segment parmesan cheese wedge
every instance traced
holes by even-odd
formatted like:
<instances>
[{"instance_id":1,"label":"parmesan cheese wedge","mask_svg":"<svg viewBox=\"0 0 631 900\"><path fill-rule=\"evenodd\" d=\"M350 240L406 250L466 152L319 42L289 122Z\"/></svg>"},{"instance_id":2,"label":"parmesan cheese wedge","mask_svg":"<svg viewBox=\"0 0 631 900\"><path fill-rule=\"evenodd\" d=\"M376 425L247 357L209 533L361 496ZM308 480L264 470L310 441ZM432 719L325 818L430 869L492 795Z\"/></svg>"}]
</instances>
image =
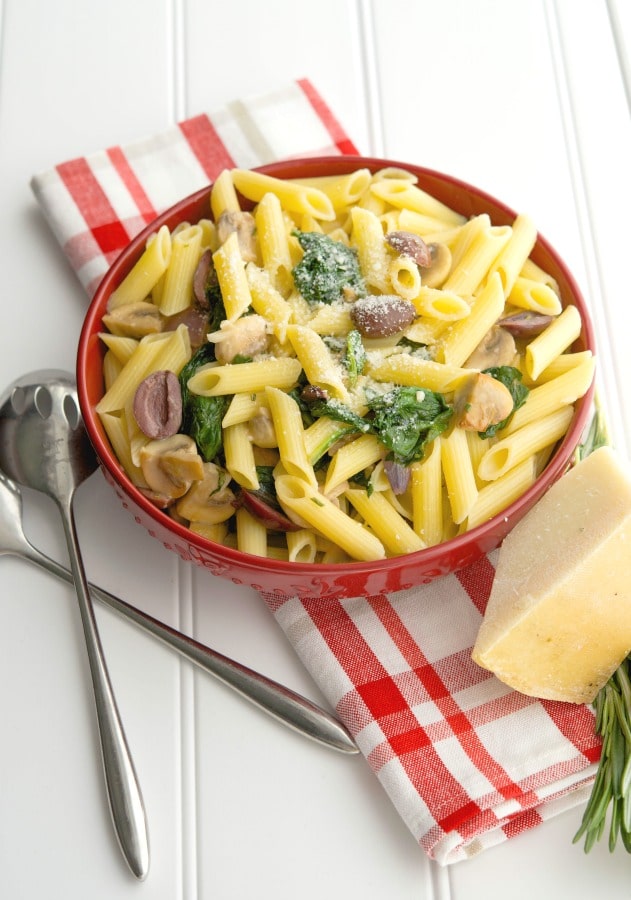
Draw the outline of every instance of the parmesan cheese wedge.
<instances>
[{"instance_id":1,"label":"parmesan cheese wedge","mask_svg":"<svg viewBox=\"0 0 631 900\"><path fill-rule=\"evenodd\" d=\"M507 537L501 547L489 603L472 652L473 660L513 688L529 696L580 703L590 702L631 650L631 475L619 457L607 446L594 452L557 481Z\"/></svg>"}]
</instances>

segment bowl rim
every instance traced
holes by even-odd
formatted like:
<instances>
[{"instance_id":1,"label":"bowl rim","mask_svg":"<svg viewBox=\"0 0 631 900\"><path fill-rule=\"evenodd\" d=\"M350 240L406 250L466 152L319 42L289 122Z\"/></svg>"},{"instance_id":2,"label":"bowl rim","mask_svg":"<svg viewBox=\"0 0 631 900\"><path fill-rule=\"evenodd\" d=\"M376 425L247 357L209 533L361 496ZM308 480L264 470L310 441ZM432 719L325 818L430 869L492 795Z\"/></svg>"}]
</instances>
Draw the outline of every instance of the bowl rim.
<instances>
[{"instance_id":1,"label":"bowl rim","mask_svg":"<svg viewBox=\"0 0 631 900\"><path fill-rule=\"evenodd\" d=\"M132 483L115 456L95 411L86 376L93 341L98 339L99 327L107 298L136 261L148 237L162 225L204 205L209 200L212 181L166 209L132 238L107 271L93 295L81 329L78 345L76 372L79 401L87 432L101 464L111 478L154 522L203 552L219 554L224 562L254 571L298 578L309 576L312 580L343 575L360 576L364 573L387 573L402 560L412 569L416 561L424 570L436 565L449 554L456 554L471 544L484 543L484 537L493 533L498 524L520 519L528 508L566 471L587 424L595 387L593 380L585 396L575 403L575 413L569 428L544 470L528 489L501 512L470 530L429 547L398 556L370 561L350 561L342 563L307 563L256 556L198 535L160 510ZM360 168L380 169L395 168L411 171L423 179L446 184L501 212L511 222L518 213L489 193L461 179L434 169L386 158L355 155L339 155L288 159L254 167L252 171L290 179L289 169L298 168L309 173L332 167L345 174ZM582 324L581 334L587 348L595 352L595 337L589 310L576 280L564 261L544 236L537 232L536 254L548 257L563 274L573 301L580 311ZM482 553L498 545L498 541L492 542Z\"/></svg>"}]
</instances>

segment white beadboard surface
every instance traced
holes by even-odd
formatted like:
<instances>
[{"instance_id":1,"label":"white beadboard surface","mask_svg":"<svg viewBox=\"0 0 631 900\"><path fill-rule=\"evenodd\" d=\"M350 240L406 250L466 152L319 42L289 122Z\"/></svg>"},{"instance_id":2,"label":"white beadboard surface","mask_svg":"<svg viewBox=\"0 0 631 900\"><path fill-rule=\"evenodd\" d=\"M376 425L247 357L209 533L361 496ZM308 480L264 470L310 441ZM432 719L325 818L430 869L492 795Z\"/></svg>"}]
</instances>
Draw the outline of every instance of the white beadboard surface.
<instances>
[{"instance_id":1,"label":"white beadboard surface","mask_svg":"<svg viewBox=\"0 0 631 900\"><path fill-rule=\"evenodd\" d=\"M629 267L631 192L631 4L624 0L322 0L316 4L271 0L0 0L0 123L1 385L36 367L72 368L86 299L36 207L27 183L33 173L75 156L151 134L181 119L298 77L311 78L363 152L440 169L469 181L533 216L541 231L569 263L591 306L599 341L601 387L616 444L629 456L631 439L628 393L631 383ZM280 726L114 614L97 609L104 647L145 799L151 833L152 869L142 885L129 876L115 844L101 778L88 673L75 600L70 589L8 557L0 567L0 894L3 900L217 900L362 897L395 900L508 900L556 898L626 900L631 896L631 856L599 844L589 855L571 841L582 811L574 811L462 864L440 870L418 848L363 759L329 752ZM135 524L97 473L79 491L77 516L90 577L163 620L322 703L321 696L256 594L180 562ZM50 502L29 493L25 503L26 529L34 542L61 560L66 556L58 515Z\"/></svg>"}]
</instances>

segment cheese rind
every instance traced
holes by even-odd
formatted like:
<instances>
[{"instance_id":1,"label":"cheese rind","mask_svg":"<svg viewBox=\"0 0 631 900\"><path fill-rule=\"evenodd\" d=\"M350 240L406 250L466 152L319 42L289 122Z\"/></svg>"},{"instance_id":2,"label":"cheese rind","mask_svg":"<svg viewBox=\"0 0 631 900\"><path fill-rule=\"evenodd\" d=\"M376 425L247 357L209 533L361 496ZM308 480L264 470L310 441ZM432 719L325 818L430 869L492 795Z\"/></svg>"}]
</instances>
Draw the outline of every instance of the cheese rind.
<instances>
[{"instance_id":1,"label":"cheese rind","mask_svg":"<svg viewBox=\"0 0 631 900\"><path fill-rule=\"evenodd\" d=\"M631 650L631 475L615 453L605 446L584 459L559 480L509 534L502 545L490 598L472 653L474 661L517 690L530 696L581 703L593 701L598 691Z\"/></svg>"}]
</instances>

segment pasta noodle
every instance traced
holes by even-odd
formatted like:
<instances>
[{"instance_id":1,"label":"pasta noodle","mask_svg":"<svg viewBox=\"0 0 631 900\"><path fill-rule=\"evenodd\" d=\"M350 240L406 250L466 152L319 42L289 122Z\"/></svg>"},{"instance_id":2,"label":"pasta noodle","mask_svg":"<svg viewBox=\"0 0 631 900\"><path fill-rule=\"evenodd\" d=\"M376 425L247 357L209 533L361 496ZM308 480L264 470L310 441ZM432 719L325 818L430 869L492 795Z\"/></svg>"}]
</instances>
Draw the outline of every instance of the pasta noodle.
<instances>
[{"instance_id":1,"label":"pasta noodle","mask_svg":"<svg viewBox=\"0 0 631 900\"><path fill-rule=\"evenodd\" d=\"M172 248L172 242L171 235L167 226L162 226L157 233L150 238L144 252L128 274L110 296L107 307L109 311L126 304L143 301L152 290L169 266Z\"/></svg>"}]
</instances>

